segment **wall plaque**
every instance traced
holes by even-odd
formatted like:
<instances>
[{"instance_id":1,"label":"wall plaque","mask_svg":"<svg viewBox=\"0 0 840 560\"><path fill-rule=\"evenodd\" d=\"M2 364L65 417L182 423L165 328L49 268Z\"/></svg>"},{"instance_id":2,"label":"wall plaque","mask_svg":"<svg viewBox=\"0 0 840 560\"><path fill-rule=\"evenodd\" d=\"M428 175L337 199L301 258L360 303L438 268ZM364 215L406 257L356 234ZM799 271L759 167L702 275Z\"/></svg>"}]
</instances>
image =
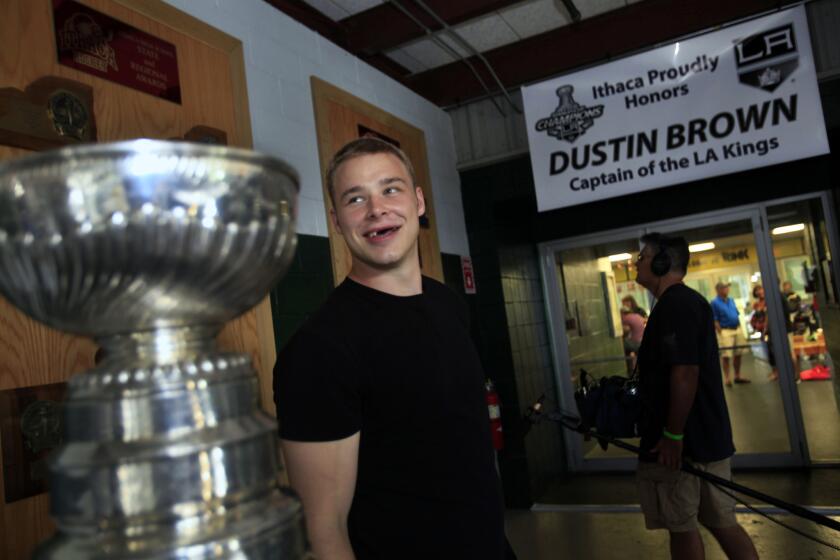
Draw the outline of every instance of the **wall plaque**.
<instances>
[{"instance_id":1,"label":"wall plaque","mask_svg":"<svg viewBox=\"0 0 840 560\"><path fill-rule=\"evenodd\" d=\"M16 88L0 88L0 144L10 145L32 150L46 150L76 143L97 141L96 123L93 108L93 91L90 86L67 79L54 76L44 76L31 83L23 91Z\"/></svg>"},{"instance_id":2,"label":"wall plaque","mask_svg":"<svg viewBox=\"0 0 840 560\"><path fill-rule=\"evenodd\" d=\"M12 389L0 391L0 450L6 503L10 503L42 493L47 490L47 465L46 460L50 452L61 443L62 432L61 405L66 389L66 382L32 387Z\"/></svg>"},{"instance_id":3,"label":"wall plaque","mask_svg":"<svg viewBox=\"0 0 840 560\"><path fill-rule=\"evenodd\" d=\"M193 127L185 133L184 140L192 142L220 145L227 145L227 135L225 131L215 128L202 125L198 125Z\"/></svg>"},{"instance_id":4,"label":"wall plaque","mask_svg":"<svg viewBox=\"0 0 840 560\"><path fill-rule=\"evenodd\" d=\"M55 36L59 63L73 68L180 104L181 96L176 49L174 45L72 0L53 0Z\"/></svg>"}]
</instances>

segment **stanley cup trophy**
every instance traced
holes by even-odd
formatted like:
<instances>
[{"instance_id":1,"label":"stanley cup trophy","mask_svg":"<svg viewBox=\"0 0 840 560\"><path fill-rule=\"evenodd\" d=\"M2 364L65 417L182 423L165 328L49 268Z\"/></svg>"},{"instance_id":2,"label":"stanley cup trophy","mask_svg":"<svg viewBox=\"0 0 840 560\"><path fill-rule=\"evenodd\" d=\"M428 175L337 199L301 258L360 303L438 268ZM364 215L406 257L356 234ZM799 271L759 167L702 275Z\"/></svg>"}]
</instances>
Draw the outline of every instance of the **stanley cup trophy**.
<instances>
[{"instance_id":1,"label":"stanley cup trophy","mask_svg":"<svg viewBox=\"0 0 840 560\"><path fill-rule=\"evenodd\" d=\"M257 408L257 380L248 355L218 351L213 340L225 323L257 304L285 271L294 253L298 178L285 163L247 151L206 145L141 140L76 147L31 156L0 166L0 293L29 316L60 330L97 339L104 356L94 368L69 380L64 412L64 440L50 462L51 513L59 531L34 553L38 559L210 559L296 559L305 557L307 548L300 503L278 486L275 422Z\"/></svg>"}]
</instances>

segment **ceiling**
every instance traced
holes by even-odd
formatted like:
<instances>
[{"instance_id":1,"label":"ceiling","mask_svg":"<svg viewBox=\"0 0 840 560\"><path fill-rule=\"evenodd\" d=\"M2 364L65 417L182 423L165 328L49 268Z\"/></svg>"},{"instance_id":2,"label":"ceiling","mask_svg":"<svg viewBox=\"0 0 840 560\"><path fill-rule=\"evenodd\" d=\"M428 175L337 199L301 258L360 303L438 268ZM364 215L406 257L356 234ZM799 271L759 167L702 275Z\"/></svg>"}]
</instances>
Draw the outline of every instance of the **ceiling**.
<instances>
[{"instance_id":1,"label":"ceiling","mask_svg":"<svg viewBox=\"0 0 840 560\"><path fill-rule=\"evenodd\" d=\"M550 77L577 67L608 60L617 56L728 22L796 2L779 0L264 0L441 107L446 107Z\"/></svg>"},{"instance_id":2,"label":"ceiling","mask_svg":"<svg viewBox=\"0 0 840 560\"><path fill-rule=\"evenodd\" d=\"M570 11L560 0L525 0L506 4L497 1L498 9L489 6L487 11L461 23L450 23L451 29L477 51L484 52L573 23ZM385 55L402 66L411 74L416 74L454 62L474 54L447 31L438 31L440 24L426 11L431 29L436 29L434 36L424 35L397 46L383 51ZM340 22L364 11L389 3L388 0L303 0L335 21ZM569 5L578 9L583 20L642 0L578 0ZM411 0L399 0L396 6L401 5L407 10L417 5ZM412 21L420 31L423 20L418 23ZM400 17L412 19L404 13ZM446 46L440 45L441 40Z\"/></svg>"}]
</instances>

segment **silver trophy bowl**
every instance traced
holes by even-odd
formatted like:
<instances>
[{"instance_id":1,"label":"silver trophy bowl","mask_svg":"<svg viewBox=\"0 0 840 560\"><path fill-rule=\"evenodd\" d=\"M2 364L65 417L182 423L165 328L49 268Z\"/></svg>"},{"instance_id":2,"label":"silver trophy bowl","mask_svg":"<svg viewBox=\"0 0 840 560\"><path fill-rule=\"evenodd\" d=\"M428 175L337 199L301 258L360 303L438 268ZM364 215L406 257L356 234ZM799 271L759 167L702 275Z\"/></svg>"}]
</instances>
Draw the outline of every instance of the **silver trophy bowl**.
<instances>
[{"instance_id":1,"label":"silver trophy bowl","mask_svg":"<svg viewBox=\"0 0 840 560\"><path fill-rule=\"evenodd\" d=\"M64 407L64 440L50 462L51 513L59 531L36 551L35 558L64 559L303 558L306 550L300 504L277 484L278 464L274 421L258 409L256 377L248 355L218 351L213 339L225 323L257 304L284 273L294 253L298 180L295 171L282 162L244 150L195 144L141 140L61 149L0 164L0 292L23 312L59 330L96 338L104 354L95 368L70 379Z\"/></svg>"}]
</instances>

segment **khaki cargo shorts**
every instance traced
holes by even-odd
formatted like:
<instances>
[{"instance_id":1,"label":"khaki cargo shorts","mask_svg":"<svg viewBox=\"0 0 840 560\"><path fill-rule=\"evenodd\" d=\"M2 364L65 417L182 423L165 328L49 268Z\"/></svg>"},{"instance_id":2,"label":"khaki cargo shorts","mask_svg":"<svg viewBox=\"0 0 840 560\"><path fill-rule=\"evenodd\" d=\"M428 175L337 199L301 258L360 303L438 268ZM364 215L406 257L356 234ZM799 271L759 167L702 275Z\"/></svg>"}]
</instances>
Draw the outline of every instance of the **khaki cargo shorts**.
<instances>
[{"instance_id":1,"label":"khaki cargo shorts","mask_svg":"<svg viewBox=\"0 0 840 560\"><path fill-rule=\"evenodd\" d=\"M720 357L725 358L731 358L742 354L743 348L731 348L737 346L742 347L746 345L746 339L740 327L735 328L723 328L717 333L717 337Z\"/></svg>"},{"instance_id":2,"label":"khaki cargo shorts","mask_svg":"<svg viewBox=\"0 0 840 560\"><path fill-rule=\"evenodd\" d=\"M639 462L637 473L637 483L639 490L641 508L643 512L647 529L667 529L672 532L683 532L696 530L699 522L707 528L727 528L737 524L735 513L735 500L722 492L707 481L685 472L671 470L657 463ZM730 458L722 460L708 463L689 463L694 467L731 481Z\"/></svg>"}]
</instances>

